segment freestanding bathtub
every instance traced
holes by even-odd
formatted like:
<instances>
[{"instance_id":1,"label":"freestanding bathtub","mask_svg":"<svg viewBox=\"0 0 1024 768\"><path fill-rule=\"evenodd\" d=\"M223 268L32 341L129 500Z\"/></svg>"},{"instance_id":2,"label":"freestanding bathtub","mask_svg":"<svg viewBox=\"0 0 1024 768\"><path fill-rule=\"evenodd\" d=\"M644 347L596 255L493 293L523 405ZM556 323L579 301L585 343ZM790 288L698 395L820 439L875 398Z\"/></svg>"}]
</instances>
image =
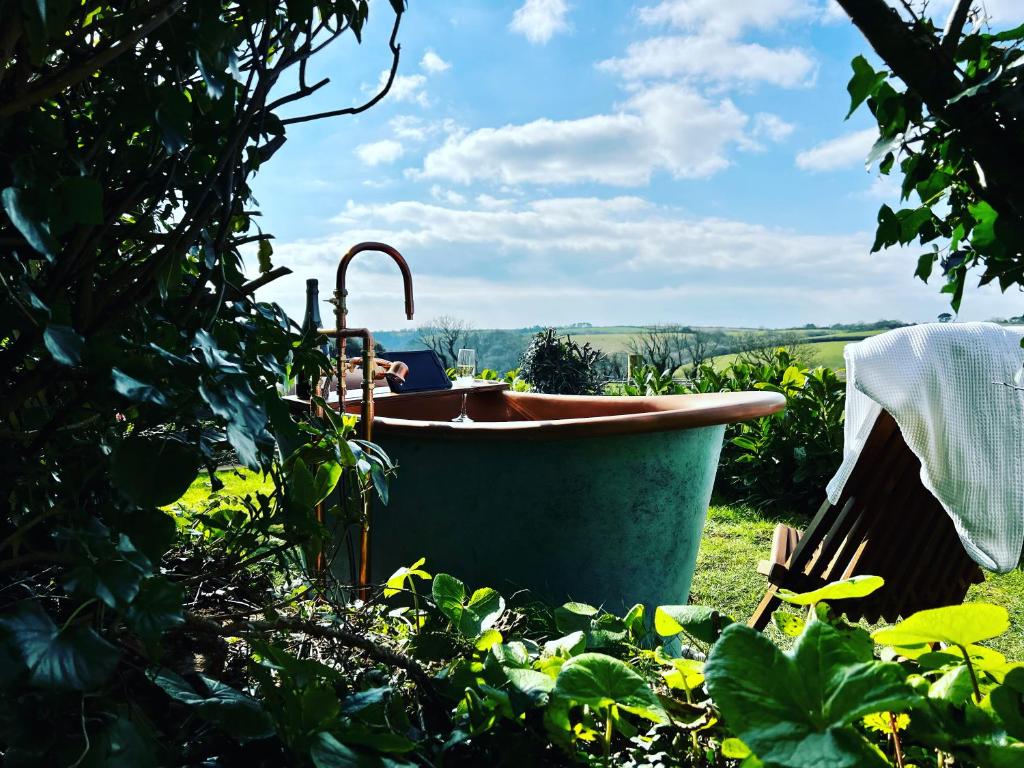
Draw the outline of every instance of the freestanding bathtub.
<instances>
[{"instance_id":1,"label":"freestanding bathtub","mask_svg":"<svg viewBox=\"0 0 1024 768\"><path fill-rule=\"evenodd\" d=\"M371 533L373 580L382 581L397 568L425 556L429 572L448 572L465 581L470 589L491 585L507 597L522 589L546 601L576 600L619 612L638 602L650 605L685 603L688 596L726 424L776 412L784 408L784 398L776 393L754 392L643 397L582 397L515 393L494 385L468 391L469 423L451 423L461 407L462 390L394 396L377 402L373 436L399 466L387 506L375 503Z\"/></svg>"}]
</instances>

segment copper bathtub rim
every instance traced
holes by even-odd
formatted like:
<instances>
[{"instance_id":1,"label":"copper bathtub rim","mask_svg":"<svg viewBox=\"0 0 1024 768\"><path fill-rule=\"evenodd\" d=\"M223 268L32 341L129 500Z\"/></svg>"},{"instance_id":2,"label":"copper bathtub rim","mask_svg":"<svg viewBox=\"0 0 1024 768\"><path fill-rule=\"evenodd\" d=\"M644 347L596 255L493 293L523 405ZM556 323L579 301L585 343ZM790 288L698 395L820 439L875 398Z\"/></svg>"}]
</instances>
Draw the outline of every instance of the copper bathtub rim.
<instances>
[{"instance_id":1,"label":"copper bathtub rim","mask_svg":"<svg viewBox=\"0 0 1024 768\"><path fill-rule=\"evenodd\" d=\"M479 421L468 423L454 423L449 421L409 419L375 415L373 428L381 436L399 435L456 439L474 438L500 440L560 439L639 434L681 430L722 425L749 420L781 412L787 404L784 395L771 392L736 392L638 397L578 396L546 395L531 393L502 392L512 408L518 410L532 399L552 402L571 398L575 406L585 406L592 402L606 406L612 402L620 401L633 407L649 405L651 410L611 415L598 415L559 419L532 419L513 421Z\"/></svg>"}]
</instances>

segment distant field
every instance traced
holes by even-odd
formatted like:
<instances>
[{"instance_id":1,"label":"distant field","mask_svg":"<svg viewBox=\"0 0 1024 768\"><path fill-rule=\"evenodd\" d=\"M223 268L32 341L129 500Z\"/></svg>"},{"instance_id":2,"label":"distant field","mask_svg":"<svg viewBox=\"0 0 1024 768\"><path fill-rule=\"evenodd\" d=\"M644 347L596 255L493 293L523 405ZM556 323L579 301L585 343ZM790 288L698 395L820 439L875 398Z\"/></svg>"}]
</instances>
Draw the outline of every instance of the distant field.
<instances>
[{"instance_id":1,"label":"distant field","mask_svg":"<svg viewBox=\"0 0 1024 768\"><path fill-rule=\"evenodd\" d=\"M814 353L813 364L838 369L844 367L843 351L846 345L882 332L877 330L867 331L834 331L827 329L794 329L786 333L793 333L805 338ZM579 344L588 343L608 354L627 352L630 339L642 331L641 327L614 326L610 327L576 329L559 329L563 333L569 333ZM720 330L730 334L735 334L756 332L762 329L730 328L716 328L706 330ZM737 355L729 354L714 358L715 366L724 367L735 359Z\"/></svg>"}]
</instances>

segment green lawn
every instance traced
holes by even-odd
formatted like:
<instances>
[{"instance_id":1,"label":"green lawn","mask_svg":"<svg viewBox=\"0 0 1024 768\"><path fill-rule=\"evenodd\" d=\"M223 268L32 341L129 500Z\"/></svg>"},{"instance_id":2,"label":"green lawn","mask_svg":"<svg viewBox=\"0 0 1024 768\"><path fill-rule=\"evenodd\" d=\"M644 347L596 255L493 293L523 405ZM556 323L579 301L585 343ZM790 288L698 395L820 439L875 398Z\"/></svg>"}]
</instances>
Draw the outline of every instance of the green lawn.
<instances>
[{"instance_id":1,"label":"green lawn","mask_svg":"<svg viewBox=\"0 0 1024 768\"><path fill-rule=\"evenodd\" d=\"M713 506L710 510L699 555L691 593L691 602L716 607L738 619L746 619L752 614L765 589L766 579L755 571L758 561L768 556L774 526L780 521L799 526L803 525L802 521L776 516L767 516L743 506ZM1012 659L1024 659L1024 572L1017 570L1005 575L987 574L986 582L972 587L966 600L992 603L1004 606L1011 614L1010 632L990 644Z\"/></svg>"},{"instance_id":2,"label":"green lawn","mask_svg":"<svg viewBox=\"0 0 1024 768\"><path fill-rule=\"evenodd\" d=\"M758 561L768 556L773 531L776 524L782 522L801 527L805 521L785 516L767 515L745 506L715 505L709 511L691 592L691 602L715 607L736 618L745 620L752 614L765 589L766 581L756 570ZM988 574L985 583L972 587L967 600L989 602L1007 607L1011 616L1011 632L990 643L1010 658L1024 660L1024 571L1015 571L1004 575ZM269 484L257 475L223 470L217 474L225 484L224 492L243 495L259 490L269 490ZM203 474L178 503L188 508L197 508L210 492L210 480Z\"/></svg>"}]
</instances>

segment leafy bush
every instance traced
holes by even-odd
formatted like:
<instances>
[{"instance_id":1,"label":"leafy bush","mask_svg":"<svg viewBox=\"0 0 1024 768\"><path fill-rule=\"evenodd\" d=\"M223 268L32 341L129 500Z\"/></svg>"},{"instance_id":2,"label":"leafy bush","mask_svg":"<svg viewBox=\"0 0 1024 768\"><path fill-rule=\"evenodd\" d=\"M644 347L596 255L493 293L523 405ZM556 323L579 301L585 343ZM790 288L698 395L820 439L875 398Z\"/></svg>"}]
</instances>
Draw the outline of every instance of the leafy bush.
<instances>
[{"instance_id":1,"label":"leafy bush","mask_svg":"<svg viewBox=\"0 0 1024 768\"><path fill-rule=\"evenodd\" d=\"M670 371L661 372L650 366L634 369L632 379L608 393L635 396L714 392L765 390L781 393L786 397L787 408L779 413L728 426L716 482L716 489L725 496L761 506L776 505L785 509L810 512L821 502L825 486L841 462L845 405L845 384L832 369L821 367L807 369L784 347L760 350L754 355L741 355L734 363L720 370L708 363L700 367L690 383L673 380Z\"/></svg>"},{"instance_id":2,"label":"leafy bush","mask_svg":"<svg viewBox=\"0 0 1024 768\"><path fill-rule=\"evenodd\" d=\"M728 426L720 463L718 487L730 496L762 506L775 504L794 510L811 511L821 503L825 486L841 463L845 406L845 384L830 367L805 368L781 347L768 356L763 350L757 363L742 357L719 372L710 365L703 366L689 391L708 392L763 390L778 392L786 397L786 409L778 413Z\"/></svg>"},{"instance_id":3,"label":"leafy bush","mask_svg":"<svg viewBox=\"0 0 1024 768\"><path fill-rule=\"evenodd\" d=\"M559 338L552 327L536 334L523 354L519 371L519 377L529 384L533 391L550 394L585 395L600 394L602 387L602 377L599 367L602 356L601 352L587 343L581 346L569 337Z\"/></svg>"}]
</instances>

